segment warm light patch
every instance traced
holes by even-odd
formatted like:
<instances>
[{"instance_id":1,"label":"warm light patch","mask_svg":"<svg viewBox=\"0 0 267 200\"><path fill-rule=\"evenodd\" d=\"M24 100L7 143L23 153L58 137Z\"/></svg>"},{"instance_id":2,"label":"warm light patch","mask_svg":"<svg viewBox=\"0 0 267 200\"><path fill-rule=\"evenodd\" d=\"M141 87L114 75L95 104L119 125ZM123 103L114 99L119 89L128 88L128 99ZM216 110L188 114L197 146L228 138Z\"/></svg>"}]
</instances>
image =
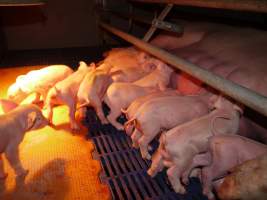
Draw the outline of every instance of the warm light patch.
<instances>
[{"instance_id":1,"label":"warm light patch","mask_svg":"<svg viewBox=\"0 0 267 200\"><path fill-rule=\"evenodd\" d=\"M92 159L91 153L93 149L93 143L82 138L87 129L83 128L79 133L71 133L69 126L68 111L67 106L60 106L54 109L54 116L53 121L57 127L53 128L48 126L40 130L28 132L20 146L20 156L24 167L30 171L25 180L15 180L15 176L13 171L4 158L5 170L9 175L6 180L0 180L0 200L16 199L25 200L45 200L60 199L69 200L78 199L82 200L93 199L110 199L110 195L107 186L101 184L98 177L98 174L101 168L99 162ZM11 69L4 69L0 70L1 74L6 74L1 78L0 91L0 98L5 97L7 88L15 79L17 75L26 73L26 72L36 68L30 67L25 68Z\"/></svg>"}]
</instances>

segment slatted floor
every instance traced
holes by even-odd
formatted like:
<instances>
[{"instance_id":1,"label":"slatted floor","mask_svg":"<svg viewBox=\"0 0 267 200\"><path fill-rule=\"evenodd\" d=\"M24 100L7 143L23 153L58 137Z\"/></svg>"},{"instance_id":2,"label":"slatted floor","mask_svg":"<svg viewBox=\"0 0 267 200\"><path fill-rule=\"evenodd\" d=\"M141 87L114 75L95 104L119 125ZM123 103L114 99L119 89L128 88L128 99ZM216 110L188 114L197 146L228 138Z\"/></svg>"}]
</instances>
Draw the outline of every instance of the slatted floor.
<instances>
[{"instance_id":1,"label":"slatted floor","mask_svg":"<svg viewBox=\"0 0 267 200\"><path fill-rule=\"evenodd\" d=\"M200 183L198 179L191 179L188 187L187 188L187 195L179 195L174 192L169 185L165 171L158 174L155 178L151 178L146 172L151 162L143 159L142 160L139 150L132 147L131 139L122 131L118 131L110 125L101 125L98 118L96 116L94 110L90 108L87 112L87 118L85 123L89 129L88 137L92 140L95 146L95 149L93 153L93 157L101 162L102 170L100 177L101 181L108 184L113 199L125 200L132 199L149 199L154 200L158 199L195 200L204 200L208 199L202 195ZM105 108L105 112L107 113L107 109ZM122 117L120 120L123 121Z\"/></svg>"}]
</instances>

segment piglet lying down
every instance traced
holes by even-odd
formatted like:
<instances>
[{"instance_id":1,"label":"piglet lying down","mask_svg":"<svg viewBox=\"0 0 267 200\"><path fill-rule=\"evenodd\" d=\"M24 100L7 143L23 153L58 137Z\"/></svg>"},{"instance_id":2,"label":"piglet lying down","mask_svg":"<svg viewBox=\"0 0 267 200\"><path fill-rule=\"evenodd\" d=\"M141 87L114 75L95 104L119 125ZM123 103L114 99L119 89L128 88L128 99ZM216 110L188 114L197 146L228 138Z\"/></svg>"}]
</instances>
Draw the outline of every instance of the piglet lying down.
<instances>
[{"instance_id":1,"label":"piglet lying down","mask_svg":"<svg viewBox=\"0 0 267 200\"><path fill-rule=\"evenodd\" d=\"M44 127L44 126L48 125L48 121L43 115L39 107L35 105L31 104L29 105L21 105L17 107L13 110L4 115L0 115L0 138L1 136L0 143L0 178L4 178L8 175L4 171L3 165L2 154L4 153L7 159L14 170L17 176L22 176L27 174L29 170L25 170L22 166L19 157L19 145L23 139L26 132Z\"/></svg>"}]
</instances>

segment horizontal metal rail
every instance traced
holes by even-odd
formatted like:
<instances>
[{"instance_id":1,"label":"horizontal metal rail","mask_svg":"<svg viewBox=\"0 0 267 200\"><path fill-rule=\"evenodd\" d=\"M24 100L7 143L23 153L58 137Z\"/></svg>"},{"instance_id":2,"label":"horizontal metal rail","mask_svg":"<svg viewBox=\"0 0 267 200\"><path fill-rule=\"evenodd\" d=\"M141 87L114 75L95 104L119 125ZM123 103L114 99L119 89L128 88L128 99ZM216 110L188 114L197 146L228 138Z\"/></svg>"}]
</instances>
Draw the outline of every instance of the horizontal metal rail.
<instances>
[{"instance_id":1,"label":"horizontal metal rail","mask_svg":"<svg viewBox=\"0 0 267 200\"><path fill-rule=\"evenodd\" d=\"M166 51L156 47L133 36L119 30L105 23L100 23L100 26L104 29L120 37L136 46L141 49L155 56L169 64L197 78L207 84L229 96L264 115L267 116L267 99L266 97L255 92L249 89L216 75L209 71L199 67L183 59L177 57L177 56L173 55Z\"/></svg>"},{"instance_id":2,"label":"horizontal metal rail","mask_svg":"<svg viewBox=\"0 0 267 200\"><path fill-rule=\"evenodd\" d=\"M169 3L178 5L189 6L203 7L210 8L226 9L233 10L248 11L259 12L263 12L267 13L267 0L130 0L134 2L153 3Z\"/></svg>"}]
</instances>

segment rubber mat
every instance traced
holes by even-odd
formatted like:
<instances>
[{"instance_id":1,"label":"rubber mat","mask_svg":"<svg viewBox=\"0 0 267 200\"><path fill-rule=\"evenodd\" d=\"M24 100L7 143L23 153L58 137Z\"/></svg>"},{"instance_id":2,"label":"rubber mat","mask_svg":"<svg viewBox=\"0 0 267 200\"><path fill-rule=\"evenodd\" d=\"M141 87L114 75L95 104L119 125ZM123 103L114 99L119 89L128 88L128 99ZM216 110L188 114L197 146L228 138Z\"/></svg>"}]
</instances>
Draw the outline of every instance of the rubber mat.
<instances>
[{"instance_id":1,"label":"rubber mat","mask_svg":"<svg viewBox=\"0 0 267 200\"><path fill-rule=\"evenodd\" d=\"M122 131L118 131L111 125L101 125L101 124L93 109L89 108L87 111L87 116L84 124L88 127L89 132L87 137L91 139L95 145L95 149L93 153L93 157L101 162L102 171L100 175L100 180L108 185L113 198L114 199L126 200L131 199L160 199L197 200L205 200L207 199L202 193L201 185L198 179L194 178L190 179L190 182L187 188L187 193L184 195L180 195L174 192L170 186L167 179L166 173L164 172L159 173L156 177L152 178L146 173L147 170L150 165L150 161L142 159L140 151L132 147L131 139ZM103 106L106 115L108 111L106 106ZM125 118L120 117L119 121L123 122Z\"/></svg>"}]
</instances>

